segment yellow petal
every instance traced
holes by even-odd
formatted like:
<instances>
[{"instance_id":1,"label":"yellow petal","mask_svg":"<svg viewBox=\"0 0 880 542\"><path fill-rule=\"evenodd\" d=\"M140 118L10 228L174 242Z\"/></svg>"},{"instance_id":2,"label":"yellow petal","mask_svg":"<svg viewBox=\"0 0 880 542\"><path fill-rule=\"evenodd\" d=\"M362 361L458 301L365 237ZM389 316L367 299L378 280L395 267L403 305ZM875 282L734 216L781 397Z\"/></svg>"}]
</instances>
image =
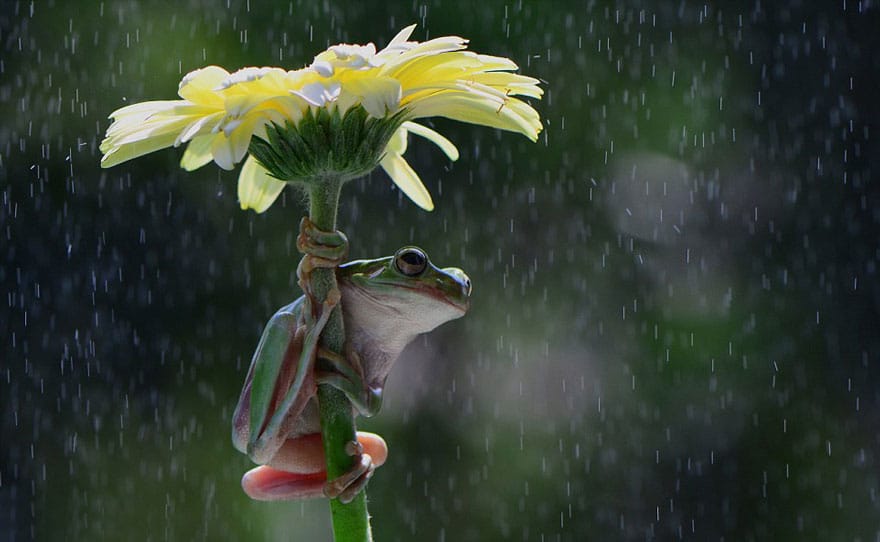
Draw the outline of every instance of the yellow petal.
<instances>
[{"instance_id":1,"label":"yellow petal","mask_svg":"<svg viewBox=\"0 0 880 542\"><path fill-rule=\"evenodd\" d=\"M468 92L454 91L443 91L418 101L408 106L413 118L439 116L473 124L478 124L520 133L533 141L537 141L537 135L542 129L537 112L525 103L512 97L498 105L493 101Z\"/></svg>"},{"instance_id":2,"label":"yellow petal","mask_svg":"<svg viewBox=\"0 0 880 542\"><path fill-rule=\"evenodd\" d=\"M397 129L391 137L386 145L385 152L403 155L407 148L408 131L406 127L402 126Z\"/></svg>"},{"instance_id":3,"label":"yellow petal","mask_svg":"<svg viewBox=\"0 0 880 542\"><path fill-rule=\"evenodd\" d=\"M180 131L184 129L191 121L191 117L167 116L166 117L156 118L145 121L138 126L129 126L108 136L109 142L112 146L123 146L148 139L152 139L168 135L174 135L176 140Z\"/></svg>"},{"instance_id":4,"label":"yellow petal","mask_svg":"<svg viewBox=\"0 0 880 542\"><path fill-rule=\"evenodd\" d=\"M517 69L517 65L508 59L478 55L469 51L454 51L441 54L437 54L421 56L404 63L389 64L383 67L382 73L399 79L405 89L410 85L423 84L438 81L453 81L461 79L468 79L476 74L503 70L512 71Z\"/></svg>"},{"instance_id":5,"label":"yellow petal","mask_svg":"<svg viewBox=\"0 0 880 542\"><path fill-rule=\"evenodd\" d=\"M229 138L221 131L211 140L211 153L216 164L220 167L227 170L232 170L236 162L234 158L235 150Z\"/></svg>"},{"instance_id":6,"label":"yellow petal","mask_svg":"<svg viewBox=\"0 0 880 542\"><path fill-rule=\"evenodd\" d=\"M399 154L388 152L380 162L381 167L383 168L392 180L400 189L404 193L415 203L424 210L431 211L434 207L430 194L425 187L416 173L403 158Z\"/></svg>"},{"instance_id":7,"label":"yellow petal","mask_svg":"<svg viewBox=\"0 0 880 542\"><path fill-rule=\"evenodd\" d=\"M236 163L242 159L246 153L256 127L265 124L266 120L262 115L247 116L242 122L241 125L229 134L234 150L234 160Z\"/></svg>"},{"instance_id":8,"label":"yellow petal","mask_svg":"<svg viewBox=\"0 0 880 542\"><path fill-rule=\"evenodd\" d=\"M283 69L275 67L246 67L238 70L228 76L219 86L224 89L230 89L234 92L238 91L264 93L269 89L273 89L278 90L278 83L286 77L287 73Z\"/></svg>"},{"instance_id":9,"label":"yellow petal","mask_svg":"<svg viewBox=\"0 0 880 542\"><path fill-rule=\"evenodd\" d=\"M386 67L390 69L409 63L420 57L437 55L461 50L466 48L467 40L457 36L446 36L419 43L387 63Z\"/></svg>"},{"instance_id":10,"label":"yellow petal","mask_svg":"<svg viewBox=\"0 0 880 542\"><path fill-rule=\"evenodd\" d=\"M209 66L193 71L187 74L180 83L178 93L180 97L191 102L222 107L222 98L218 91L221 84L229 75L226 70L217 66Z\"/></svg>"},{"instance_id":11,"label":"yellow petal","mask_svg":"<svg viewBox=\"0 0 880 542\"><path fill-rule=\"evenodd\" d=\"M403 29L391 40L386 48L390 48L406 42L409 38L414 30L418 24L413 24L408 26Z\"/></svg>"},{"instance_id":12,"label":"yellow petal","mask_svg":"<svg viewBox=\"0 0 880 542\"><path fill-rule=\"evenodd\" d=\"M169 116L149 117L150 113L146 109L139 112L125 114L111 125L107 132L107 136L101 143L99 148L105 155L102 159L102 167L109 167L123 162L175 144L179 131L190 121L189 117Z\"/></svg>"},{"instance_id":13,"label":"yellow petal","mask_svg":"<svg viewBox=\"0 0 880 542\"><path fill-rule=\"evenodd\" d=\"M126 111L119 115L108 129L106 138L102 143L101 150L105 152L114 146L120 146L130 143L174 132L179 134L195 120L207 115L213 115L217 113L215 109L198 106L174 105L174 101L164 104L154 104L154 107ZM121 112L117 111L114 115Z\"/></svg>"},{"instance_id":14,"label":"yellow petal","mask_svg":"<svg viewBox=\"0 0 880 542\"><path fill-rule=\"evenodd\" d=\"M184 100L156 100L132 104L118 109L111 113L108 117L118 121L126 117L133 116L141 116L145 118L162 111L169 111L176 107L190 104Z\"/></svg>"},{"instance_id":15,"label":"yellow petal","mask_svg":"<svg viewBox=\"0 0 880 542\"><path fill-rule=\"evenodd\" d=\"M230 117L240 117L245 115L253 109L273 97L260 94L239 94L228 96L224 103L225 110Z\"/></svg>"},{"instance_id":16,"label":"yellow petal","mask_svg":"<svg viewBox=\"0 0 880 542\"><path fill-rule=\"evenodd\" d=\"M179 165L187 171L193 171L207 164L212 160L211 147L212 139L217 136L213 134L206 134L192 139L189 143Z\"/></svg>"},{"instance_id":17,"label":"yellow petal","mask_svg":"<svg viewBox=\"0 0 880 542\"><path fill-rule=\"evenodd\" d=\"M360 103L367 111L369 115L375 118L382 118L391 113L398 112L401 98L401 86L398 80L388 77L363 77L344 83L344 91L361 97Z\"/></svg>"},{"instance_id":18,"label":"yellow petal","mask_svg":"<svg viewBox=\"0 0 880 542\"><path fill-rule=\"evenodd\" d=\"M198 118L183 130L180 133L175 144L175 147L182 143L185 143L200 135L208 135L213 132L219 125L223 118L223 112L218 112L213 114Z\"/></svg>"},{"instance_id":19,"label":"yellow petal","mask_svg":"<svg viewBox=\"0 0 880 542\"><path fill-rule=\"evenodd\" d=\"M543 94L543 89L538 86L539 80L530 77L504 72L491 72L474 75L471 80L492 87L498 88L509 95L522 95L537 99L540 99Z\"/></svg>"},{"instance_id":20,"label":"yellow petal","mask_svg":"<svg viewBox=\"0 0 880 542\"><path fill-rule=\"evenodd\" d=\"M265 123L265 119L261 116L251 115L237 121L237 125L230 132L228 138L225 131L220 131L213 139L211 149L214 160L221 168L231 170L245 155L256 127Z\"/></svg>"},{"instance_id":21,"label":"yellow petal","mask_svg":"<svg viewBox=\"0 0 880 542\"><path fill-rule=\"evenodd\" d=\"M435 131L425 126L409 121L403 123L403 128L432 142L440 148L447 156L452 161L456 161L459 157L459 152L453 143L442 135Z\"/></svg>"},{"instance_id":22,"label":"yellow petal","mask_svg":"<svg viewBox=\"0 0 880 542\"><path fill-rule=\"evenodd\" d=\"M107 151L101 161L101 168L108 168L131 159L139 157L164 148L172 146L176 138L175 132L154 137L144 139L123 145L113 147Z\"/></svg>"},{"instance_id":23,"label":"yellow petal","mask_svg":"<svg viewBox=\"0 0 880 542\"><path fill-rule=\"evenodd\" d=\"M258 213L262 213L271 206L287 184L271 176L252 156L248 156L244 163L238 182L238 196L242 210L253 209Z\"/></svg>"}]
</instances>

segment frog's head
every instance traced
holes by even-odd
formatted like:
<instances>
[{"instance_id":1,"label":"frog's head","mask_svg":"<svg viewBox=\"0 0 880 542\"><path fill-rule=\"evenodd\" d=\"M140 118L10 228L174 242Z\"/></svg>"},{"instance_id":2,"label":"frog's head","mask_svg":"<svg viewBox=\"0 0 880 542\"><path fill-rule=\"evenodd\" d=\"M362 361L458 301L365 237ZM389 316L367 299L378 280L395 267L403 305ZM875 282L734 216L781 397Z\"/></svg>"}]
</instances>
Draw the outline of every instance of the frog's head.
<instances>
[{"instance_id":1,"label":"frog's head","mask_svg":"<svg viewBox=\"0 0 880 542\"><path fill-rule=\"evenodd\" d=\"M400 248L393 256L372 260L357 260L338 267L338 277L343 297L342 304L346 319L346 330L359 334L365 334L365 338L394 356L418 334L427 332L446 322L463 316L468 309L471 290L471 281L461 269L451 267L440 269L432 264L423 250L412 246Z\"/></svg>"},{"instance_id":2,"label":"frog's head","mask_svg":"<svg viewBox=\"0 0 880 542\"><path fill-rule=\"evenodd\" d=\"M393 320L397 320L415 334L427 332L445 322L463 316L468 309L471 290L471 281L461 269L452 267L441 269L433 265L424 251L416 247L409 246L399 249L393 256L372 260L357 260L339 267L339 278L344 294L343 307L355 309L365 309ZM373 327L376 322L364 322L367 327Z\"/></svg>"}]
</instances>

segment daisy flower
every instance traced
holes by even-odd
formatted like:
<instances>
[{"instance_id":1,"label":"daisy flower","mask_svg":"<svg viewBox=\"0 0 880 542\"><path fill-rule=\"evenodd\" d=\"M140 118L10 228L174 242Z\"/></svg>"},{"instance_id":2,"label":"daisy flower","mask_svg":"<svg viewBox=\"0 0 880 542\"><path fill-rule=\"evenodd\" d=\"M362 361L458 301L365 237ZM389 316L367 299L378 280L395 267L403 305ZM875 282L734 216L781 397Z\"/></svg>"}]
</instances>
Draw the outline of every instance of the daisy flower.
<instances>
[{"instance_id":1,"label":"daisy flower","mask_svg":"<svg viewBox=\"0 0 880 542\"><path fill-rule=\"evenodd\" d=\"M374 45L338 44L317 55L309 66L291 71L273 67L247 67L232 73L213 65L190 72L181 81L178 92L180 100L150 101L123 107L109 115L113 120L100 147L104 168L168 147L186 146L180 165L189 172L212 162L227 170L244 161L238 180L238 195L242 208L263 212L274 202L288 182L310 183L332 176L345 180L361 177L380 165L391 179L415 203L426 210L434 209L431 197L418 175L403 158L410 133L434 142L452 161L458 158L457 148L444 136L414 120L432 117L442 117L519 133L535 141L542 128L537 111L519 97L540 99L543 93L538 80L516 73L518 66L507 58L479 54L466 50L467 40L452 35L423 42L408 41L416 25L400 31L383 50L377 52Z\"/></svg>"}]
</instances>

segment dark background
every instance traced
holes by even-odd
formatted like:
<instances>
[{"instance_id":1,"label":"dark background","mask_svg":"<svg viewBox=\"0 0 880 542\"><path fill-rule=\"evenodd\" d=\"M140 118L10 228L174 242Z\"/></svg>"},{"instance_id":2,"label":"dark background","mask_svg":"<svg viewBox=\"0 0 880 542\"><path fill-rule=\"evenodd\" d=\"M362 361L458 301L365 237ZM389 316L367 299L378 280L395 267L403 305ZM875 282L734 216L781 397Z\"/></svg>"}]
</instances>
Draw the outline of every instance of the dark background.
<instances>
[{"instance_id":1,"label":"dark background","mask_svg":"<svg viewBox=\"0 0 880 542\"><path fill-rule=\"evenodd\" d=\"M874 1L702 2L400 2L388 5L332 2L3 2L0 11L0 457L0 540L330 539L326 503L250 503L237 484L249 461L231 448L228 422L256 341L271 312L296 297L294 232L303 208L293 190L262 216L238 210L234 173L210 166L191 174L178 169L181 150L166 150L105 171L97 167L108 114L126 103L173 98L182 75L203 65L300 67L331 43L374 41L380 48L404 25L419 22L414 39L460 34L479 52L508 56L545 83L545 99L535 104L546 126L536 145L517 135L437 119L431 124L459 145L462 157L455 165L425 141L411 141L407 158L433 193L438 209L427 214L401 197L381 171L344 188L340 221L356 257L379 257L410 243L424 247L438 265L465 268L476 286L471 314L413 343L391 376L385 410L361 426L384 434L392 455L368 487L376 540L876 540L880 535L880 352L878 283L880 18Z\"/></svg>"}]
</instances>

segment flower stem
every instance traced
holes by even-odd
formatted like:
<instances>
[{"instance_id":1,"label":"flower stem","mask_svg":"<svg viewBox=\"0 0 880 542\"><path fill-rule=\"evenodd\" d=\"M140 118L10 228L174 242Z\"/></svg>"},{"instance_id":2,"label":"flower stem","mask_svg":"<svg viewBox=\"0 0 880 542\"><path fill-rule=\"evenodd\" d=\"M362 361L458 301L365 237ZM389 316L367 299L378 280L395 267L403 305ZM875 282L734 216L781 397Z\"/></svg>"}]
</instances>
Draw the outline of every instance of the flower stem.
<instances>
[{"instance_id":1,"label":"flower stem","mask_svg":"<svg viewBox=\"0 0 880 542\"><path fill-rule=\"evenodd\" d=\"M326 462L328 481L346 472L353 464L353 458L345 453L344 447L346 443L357 439L352 406L344 393L328 385L319 385L318 390L318 400ZM364 490L351 503L343 504L337 499L331 499L330 504L335 542L367 542L372 540ZM335 231L340 190L343 180L338 177L326 177L309 185L310 220L322 231ZM345 332L340 304L334 308L321 336L320 343L326 348L342 354L345 341ZM311 288L318 303L325 301L328 292L337 287L335 270L317 268L311 272Z\"/></svg>"}]
</instances>

